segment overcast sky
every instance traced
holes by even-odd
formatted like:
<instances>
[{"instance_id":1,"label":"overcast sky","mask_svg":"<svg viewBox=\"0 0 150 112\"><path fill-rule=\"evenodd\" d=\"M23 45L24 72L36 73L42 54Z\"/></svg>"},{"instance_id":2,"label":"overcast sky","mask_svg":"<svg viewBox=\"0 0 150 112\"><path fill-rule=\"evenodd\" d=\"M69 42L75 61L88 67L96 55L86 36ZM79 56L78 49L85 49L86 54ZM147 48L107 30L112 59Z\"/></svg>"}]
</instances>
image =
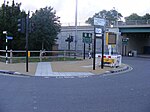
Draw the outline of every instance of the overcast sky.
<instances>
[{"instance_id":1,"label":"overcast sky","mask_svg":"<svg viewBox=\"0 0 150 112\"><path fill-rule=\"evenodd\" d=\"M113 7L115 7L117 11L121 13L124 17L128 16L133 13L137 13L139 15L143 15L147 13L150 13L150 8L149 3L150 5L150 0L78 0L78 23L80 22L81 24L85 22L88 18L89 17L93 16L96 13L104 9L109 10L113 9ZM50 6L54 8L55 11L56 9L56 14L60 17L61 17L60 21L64 24L73 24L75 20L75 1L77 0L15 0L15 2L22 3L22 9L34 11L37 9L43 8L47 6ZM0 0L0 3L3 3L4 1L5 0ZM7 0L11 2L13 0Z\"/></svg>"}]
</instances>

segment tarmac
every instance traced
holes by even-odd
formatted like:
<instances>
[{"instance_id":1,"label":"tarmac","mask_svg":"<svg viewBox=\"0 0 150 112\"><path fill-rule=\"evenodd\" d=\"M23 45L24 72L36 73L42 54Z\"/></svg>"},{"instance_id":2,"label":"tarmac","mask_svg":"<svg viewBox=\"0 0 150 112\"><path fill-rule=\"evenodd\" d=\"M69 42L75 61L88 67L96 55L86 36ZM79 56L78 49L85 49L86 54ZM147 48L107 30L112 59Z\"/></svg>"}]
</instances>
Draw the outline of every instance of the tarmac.
<instances>
[{"instance_id":1,"label":"tarmac","mask_svg":"<svg viewBox=\"0 0 150 112\"><path fill-rule=\"evenodd\" d=\"M104 66L103 70L97 63L96 66L95 70L93 70L93 60L91 59L84 59L86 60L76 61L65 61L47 62L42 62L30 63L30 61L28 67L28 72L26 72L26 63L20 63L8 64L1 62L0 63L0 71L1 73L12 74L26 75L31 76L50 76L54 77L63 76L86 76L84 77L89 76L112 73L120 72L128 70L131 67L127 66L129 65L123 64L117 68L113 67Z\"/></svg>"}]
</instances>

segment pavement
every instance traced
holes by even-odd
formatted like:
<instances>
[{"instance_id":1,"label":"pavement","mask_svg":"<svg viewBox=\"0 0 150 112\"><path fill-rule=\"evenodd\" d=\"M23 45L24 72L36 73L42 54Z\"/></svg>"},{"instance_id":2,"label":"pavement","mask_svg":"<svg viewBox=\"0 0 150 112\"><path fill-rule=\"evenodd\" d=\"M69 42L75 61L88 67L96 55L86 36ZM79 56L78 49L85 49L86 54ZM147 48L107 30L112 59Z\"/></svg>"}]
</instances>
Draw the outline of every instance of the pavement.
<instances>
[{"instance_id":1,"label":"pavement","mask_svg":"<svg viewBox=\"0 0 150 112\"><path fill-rule=\"evenodd\" d=\"M49 62L43 62L33 63L29 63L29 68L27 73L26 70L26 63L22 63L6 64L2 62L0 62L0 70L2 73L17 74L23 75L38 76L86 76L84 77L89 76L112 73L117 72L121 72L127 70L128 70L129 66L125 64L122 64L120 67L116 68L108 67L104 67L102 70L97 63L96 66L95 70L93 70L93 65L92 67L93 60L91 59L84 59L86 60L76 61L67 61Z\"/></svg>"}]
</instances>

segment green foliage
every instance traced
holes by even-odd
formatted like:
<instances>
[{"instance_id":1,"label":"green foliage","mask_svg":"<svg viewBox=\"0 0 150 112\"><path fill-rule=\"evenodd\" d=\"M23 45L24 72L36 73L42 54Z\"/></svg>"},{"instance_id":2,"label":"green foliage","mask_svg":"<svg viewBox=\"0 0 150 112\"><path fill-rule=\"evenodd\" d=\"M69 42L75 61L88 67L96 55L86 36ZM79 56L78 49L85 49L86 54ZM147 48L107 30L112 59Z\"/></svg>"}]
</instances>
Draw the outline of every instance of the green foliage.
<instances>
[{"instance_id":1,"label":"green foliage","mask_svg":"<svg viewBox=\"0 0 150 112\"><path fill-rule=\"evenodd\" d=\"M102 18L105 18L107 22L107 25L110 25L115 23L115 21L120 20L121 20L122 15L120 15L122 14L118 12L114 9L113 9L109 11L105 10L103 10L97 13L96 12L94 16L93 14L93 17L89 17L87 21L86 19L86 23L93 25L94 25L94 17Z\"/></svg>"},{"instance_id":2,"label":"green foliage","mask_svg":"<svg viewBox=\"0 0 150 112\"><path fill-rule=\"evenodd\" d=\"M56 12L52 9L54 8L48 7L44 7L46 8L41 8L40 10L36 10L35 14L34 12L31 19L33 26L33 32L31 34L29 44L30 42L30 47L29 47L30 49L39 50L41 49L52 50L52 46L54 45L57 38L57 35L60 31L60 24L59 17L56 16Z\"/></svg>"},{"instance_id":3,"label":"green foliage","mask_svg":"<svg viewBox=\"0 0 150 112\"><path fill-rule=\"evenodd\" d=\"M142 17L135 13L132 13L130 16L126 17L125 18L126 21L131 20L141 20L142 18Z\"/></svg>"},{"instance_id":4,"label":"green foliage","mask_svg":"<svg viewBox=\"0 0 150 112\"><path fill-rule=\"evenodd\" d=\"M148 13L147 13L143 16L139 16L138 14L134 13L133 12L130 16L126 17L125 18L126 21L131 20L149 20L150 18L150 14Z\"/></svg>"},{"instance_id":5,"label":"green foliage","mask_svg":"<svg viewBox=\"0 0 150 112\"><path fill-rule=\"evenodd\" d=\"M14 49L18 50L19 49L24 48L25 44L24 43L24 38L23 40L24 35L19 34L17 31L17 22L18 18L20 18L23 14L25 17L25 12L21 11L20 9L21 3L18 4L18 3L15 4L14 0L13 0L11 5L10 6L8 1L7 3L4 2L0 8L0 27L1 25L0 30L0 45L1 43L0 49L5 49L5 38L7 38L3 35L3 31L7 31L7 35L13 37L13 40L9 40L8 43L8 49Z\"/></svg>"},{"instance_id":6,"label":"green foliage","mask_svg":"<svg viewBox=\"0 0 150 112\"><path fill-rule=\"evenodd\" d=\"M150 14L148 13L146 13L142 18L142 19L147 20L149 20L150 18Z\"/></svg>"},{"instance_id":7,"label":"green foliage","mask_svg":"<svg viewBox=\"0 0 150 112\"><path fill-rule=\"evenodd\" d=\"M44 7L46 8L42 8L34 13L33 14L32 18L30 18L34 24L34 32L30 34L29 43L29 49L36 50L40 50L43 48L49 50L51 50L53 45L54 45L57 37L57 35L60 31L60 24L59 17L56 16L56 12L50 7ZM26 15L25 11L21 11L20 6L21 8L21 3L15 3L15 1L13 0L10 6L9 2L4 2L0 8L0 45L1 43L0 49L5 49L5 40L6 38L4 34L3 36L3 31L7 31L7 35L13 37L13 40L8 40L8 49L19 50L24 50L25 48L26 43L25 38L25 34L21 34L21 33L16 30L18 30L18 26L17 26L19 17L20 18L26 18L27 14ZM40 46L44 45L43 46L43 47Z\"/></svg>"}]
</instances>

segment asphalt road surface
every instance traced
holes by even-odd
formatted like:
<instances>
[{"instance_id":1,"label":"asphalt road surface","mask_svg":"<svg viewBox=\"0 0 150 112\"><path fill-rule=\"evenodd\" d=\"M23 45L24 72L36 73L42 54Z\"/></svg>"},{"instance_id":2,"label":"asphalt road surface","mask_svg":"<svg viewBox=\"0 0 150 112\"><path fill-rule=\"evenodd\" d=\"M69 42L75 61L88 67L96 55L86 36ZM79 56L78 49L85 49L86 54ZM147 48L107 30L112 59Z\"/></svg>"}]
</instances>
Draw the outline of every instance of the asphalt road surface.
<instances>
[{"instance_id":1,"label":"asphalt road surface","mask_svg":"<svg viewBox=\"0 0 150 112\"><path fill-rule=\"evenodd\" d=\"M130 72L115 75L105 76L97 76L85 78L59 78L37 77L20 77L0 76L0 112L150 112L150 59L127 57L129 58L124 58L124 62L132 66L133 70Z\"/></svg>"}]
</instances>

